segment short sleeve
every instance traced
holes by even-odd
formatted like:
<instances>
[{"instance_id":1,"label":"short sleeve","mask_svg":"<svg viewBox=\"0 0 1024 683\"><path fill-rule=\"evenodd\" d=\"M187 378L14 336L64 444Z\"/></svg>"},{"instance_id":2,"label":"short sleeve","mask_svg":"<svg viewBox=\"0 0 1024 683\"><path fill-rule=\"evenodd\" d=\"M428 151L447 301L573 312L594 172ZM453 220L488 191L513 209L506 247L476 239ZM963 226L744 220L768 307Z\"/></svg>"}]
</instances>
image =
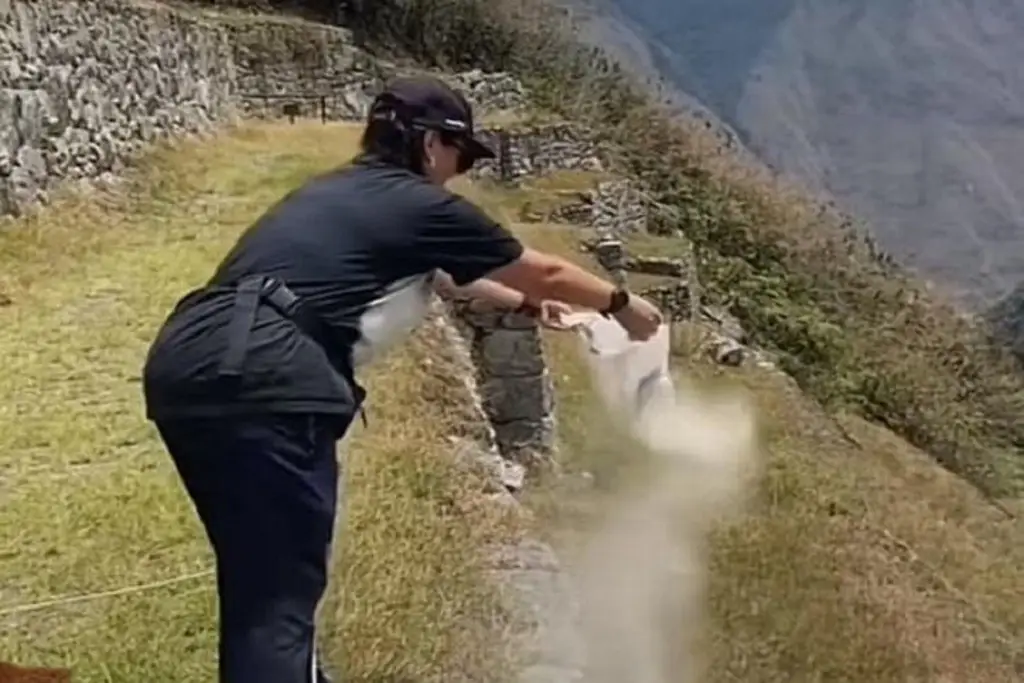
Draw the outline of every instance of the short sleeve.
<instances>
[{"instance_id":1,"label":"short sleeve","mask_svg":"<svg viewBox=\"0 0 1024 683\"><path fill-rule=\"evenodd\" d=\"M410 247L410 254L426 269L440 269L449 274L457 286L463 286L515 261L522 255L524 248L520 241L505 228L464 198L445 192L437 195L425 206Z\"/></svg>"}]
</instances>

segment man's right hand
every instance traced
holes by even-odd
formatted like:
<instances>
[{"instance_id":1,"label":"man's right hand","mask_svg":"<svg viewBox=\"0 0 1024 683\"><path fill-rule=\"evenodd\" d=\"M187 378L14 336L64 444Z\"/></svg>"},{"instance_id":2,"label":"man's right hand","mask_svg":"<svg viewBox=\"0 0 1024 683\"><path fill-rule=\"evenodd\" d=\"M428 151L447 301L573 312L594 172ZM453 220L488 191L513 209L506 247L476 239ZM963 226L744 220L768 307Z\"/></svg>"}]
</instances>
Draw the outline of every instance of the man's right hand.
<instances>
[{"instance_id":1,"label":"man's right hand","mask_svg":"<svg viewBox=\"0 0 1024 683\"><path fill-rule=\"evenodd\" d=\"M626 331L632 341L645 341L649 339L655 334L662 323L663 319L661 312L654 305L635 294L631 294L627 305L612 316Z\"/></svg>"}]
</instances>

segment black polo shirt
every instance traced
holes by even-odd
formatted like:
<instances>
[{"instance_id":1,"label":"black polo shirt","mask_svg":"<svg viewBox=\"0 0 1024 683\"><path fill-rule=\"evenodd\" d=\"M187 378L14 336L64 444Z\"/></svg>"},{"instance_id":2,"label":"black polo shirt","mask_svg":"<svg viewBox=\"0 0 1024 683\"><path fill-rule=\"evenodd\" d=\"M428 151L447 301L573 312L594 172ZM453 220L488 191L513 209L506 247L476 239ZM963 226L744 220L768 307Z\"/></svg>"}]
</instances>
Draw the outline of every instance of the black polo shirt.
<instances>
[{"instance_id":1,"label":"black polo shirt","mask_svg":"<svg viewBox=\"0 0 1024 683\"><path fill-rule=\"evenodd\" d=\"M242 235L206 286L181 300L159 332L146 360L144 381L147 415L152 419L254 412L354 413L362 393L344 375L412 331L427 312L435 270L443 270L462 286L518 259L524 248L514 236L471 203L409 171L368 159L313 179L281 200ZM286 283L330 330L339 348L325 349L267 304L259 307L251 329L242 375L235 380L218 374L228 343L227 329L234 313L234 284L254 274L275 277Z\"/></svg>"}]
</instances>

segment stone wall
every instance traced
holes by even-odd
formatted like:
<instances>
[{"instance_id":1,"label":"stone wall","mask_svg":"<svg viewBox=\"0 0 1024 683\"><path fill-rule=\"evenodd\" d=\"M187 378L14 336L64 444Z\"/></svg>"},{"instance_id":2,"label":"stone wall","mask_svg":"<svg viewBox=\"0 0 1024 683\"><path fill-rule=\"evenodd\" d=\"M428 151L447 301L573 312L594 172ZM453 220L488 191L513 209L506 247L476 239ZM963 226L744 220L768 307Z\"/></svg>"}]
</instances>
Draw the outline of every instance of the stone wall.
<instances>
[{"instance_id":1,"label":"stone wall","mask_svg":"<svg viewBox=\"0 0 1024 683\"><path fill-rule=\"evenodd\" d=\"M453 301L448 310L462 338L468 343L483 407L495 432L497 446L504 457L525 465L535 464L538 458L545 458L555 450L556 427L553 383L547 369L540 332L534 320L518 314L472 309L465 301Z\"/></svg>"},{"instance_id":2,"label":"stone wall","mask_svg":"<svg viewBox=\"0 0 1024 683\"><path fill-rule=\"evenodd\" d=\"M630 238L652 230L651 215L664 213L666 208L651 201L644 187L632 178L606 178L612 165L600 146L595 144L587 131L566 122L510 130L499 128L486 131L500 156L476 171L477 176L514 184L523 179L558 171L604 171L591 190L573 193L551 211L538 211L527 204L521 213L519 220L565 222L585 226L590 230L580 247L593 255L612 281L632 289L657 305L671 323L697 323L704 328L701 348L721 364L739 365L748 357L746 334L736 319L724 309L707 306L702 301L696 258L691 248L684 258L629 253ZM493 331L494 319L474 322L471 338L477 346ZM548 408L547 397L535 397L534 419ZM631 275L648 276L648 284L632 287ZM683 235L675 234L681 251L686 252L687 241ZM486 363L477 362L478 371L485 374L490 370Z\"/></svg>"},{"instance_id":3,"label":"stone wall","mask_svg":"<svg viewBox=\"0 0 1024 683\"><path fill-rule=\"evenodd\" d=\"M222 31L170 9L142 7L118 0L0 0L0 214L17 213L36 201L46 201L48 191L60 180L92 177L115 171L137 150L160 137L204 130L233 112L235 81L229 43Z\"/></svg>"},{"instance_id":4,"label":"stone wall","mask_svg":"<svg viewBox=\"0 0 1024 683\"><path fill-rule=\"evenodd\" d=\"M529 127L503 128L492 128L481 131L481 137L499 154L497 159L480 163L474 170L474 176L480 178L495 178L510 183L525 177L542 175L558 171L602 171L605 167L599 147L584 133L570 123L553 123Z\"/></svg>"},{"instance_id":5,"label":"stone wall","mask_svg":"<svg viewBox=\"0 0 1024 683\"><path fill-rule=\"evenodd\" d=\"M250 55L243 69L243 89L240 97L242 112L247 118L274 119L287 117L286 105L296 106L297 116L333 121L365 121L371 101L388 78L414 71L395 67L385 62L374 62L357 51L349 55L348 71L339 74L340 65L344 64L344 53L322 71L306 66L267 66ZM526 95L518 81L506 74L470 71L454 74L435 74L461 91L479 113L513 112L525 107Z\"/></svg>"},{"instance_id":6,"label":"stone wall","mask_svg":"<svg viewBox=\"0 0 1024 683\"><path fill-rule=\"evenodd\" d=\"M502 494L518 492L524 484L525 470L522 466L504 457L499 447L499 439L484 402L472 353L462 332L458 329L448 307L436 298L424 326L434 331L448 355L447 361L452 367L452 373L463 385L463 402L467 412L463 420L462 433L452 436L458 461L482 473L492 492Z\"/></svg>"},{"instance_id":7,"label":"stone wall","mask_svg":"<svg viewBox=\"0 0 1024 683\"><path fill-rule=\"evenodd\" d=\"M317 117L333 120L363 120L370 102L385 79L406 70L372 58L355 46L348 30L296 20L182 10L124 0L0 0L0 167L0 215L20 213L31 204L47 201L49 191L62 181L116 174L134 154L159 138L199 132L238 115L248 118ZM527 93L510 75L471 71L442 77L461 89L482 112L509 111L524 108ZM549 165L545 155L530 151L540 166Z\"/></svg>"},{"instance_id":8,"label":"stone wall","mask_svg":"<svg viewBox=\"0 0 1024 683\"><path fill-rule=\"evenodd\" d=\"M568 194L567 199L546 215L536 215L528 205L521 217L526 220L545 219L555 222L562 222L586 225L592 228L596 234L605 237L623 238L631 234L648 232L649 203L634 182L626 179L598 181L592 189Z\"/></svg>"},{"instance_id":9,"label":"stone wall","mask_svg":"<svg viewBox=\"0 0 1024 683\"><path fill-rule=\"evenodd\" d=\"M232 47L232 56L238 71L239 104L242 115L248 118L272 119L286 116L286 104L298 105L298 116L323 118L329 120L363 119L369 102L384 80L394 72L392 65L376 60L355 46L350 32L342 28L318 25L295 20L238 17L223 23Z\"/></svg>"}]
</instances>

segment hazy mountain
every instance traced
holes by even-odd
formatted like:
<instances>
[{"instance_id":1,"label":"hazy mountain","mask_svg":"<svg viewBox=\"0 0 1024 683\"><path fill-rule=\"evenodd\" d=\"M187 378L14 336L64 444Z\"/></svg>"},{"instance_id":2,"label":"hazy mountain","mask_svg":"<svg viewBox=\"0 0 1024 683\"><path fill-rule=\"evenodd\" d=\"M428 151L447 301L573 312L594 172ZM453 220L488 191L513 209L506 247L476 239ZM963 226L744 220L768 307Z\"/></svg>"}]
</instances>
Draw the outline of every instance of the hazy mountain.
<instances>
[{"instance_id":1,"label":"hazy mountain","mask_svg":"<svg viewBox=\"0 0 1024 683\"><path fill-rule=\"evenodd\" d=\"M660 73L687 94L680 101L696 100L738 133L748 148L779 170L797 176L807 187L832 194L838 203L869 222L876 237L896 257L922 271L937 283L962 292L971 305L990 305L1024 279L1024 65L1024 0L579 0L588 3L600 19L591 24L593 34L639 68Z\"/></svg>"}]
</instances>

